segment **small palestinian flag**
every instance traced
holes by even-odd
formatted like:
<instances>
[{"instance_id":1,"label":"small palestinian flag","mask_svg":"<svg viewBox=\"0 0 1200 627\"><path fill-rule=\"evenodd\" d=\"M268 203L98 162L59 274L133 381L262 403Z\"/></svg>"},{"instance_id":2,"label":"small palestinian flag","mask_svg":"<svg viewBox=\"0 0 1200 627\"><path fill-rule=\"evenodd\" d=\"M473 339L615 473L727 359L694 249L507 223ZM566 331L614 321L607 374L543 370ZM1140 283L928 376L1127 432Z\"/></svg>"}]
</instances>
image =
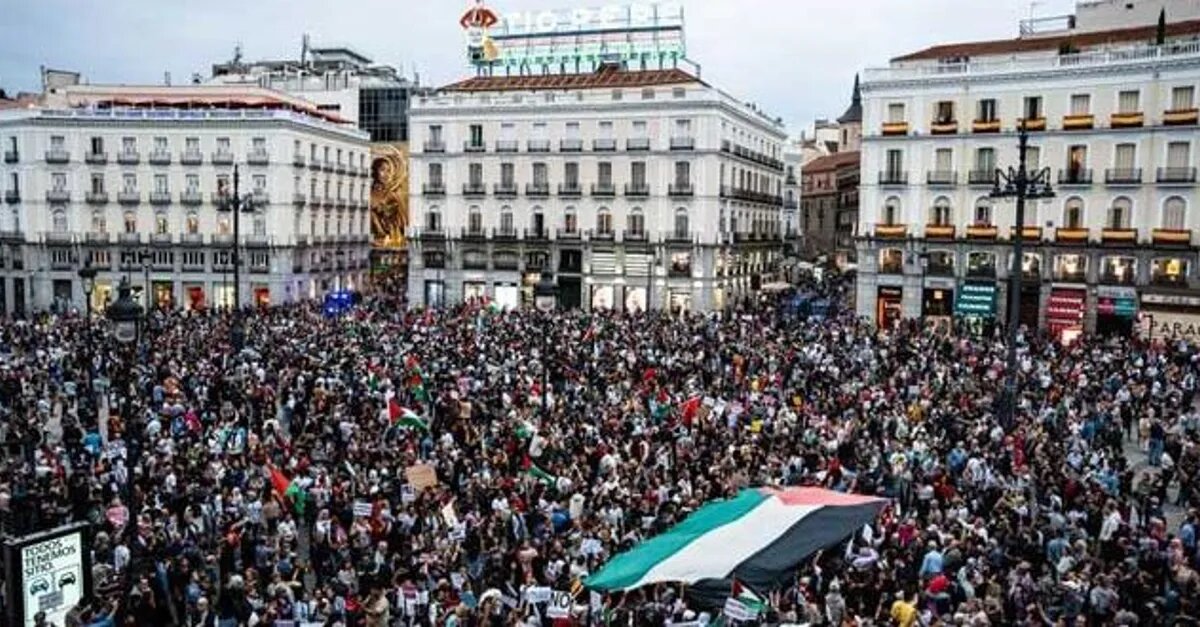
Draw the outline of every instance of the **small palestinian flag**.
<instances>
[{"instance_id":1,"label":"small palestinian flag","mask_svg":"<svg viewBox=\"0 0 1200 627\"><path fill-rule=\"evenodd\" d=\"M425 433L429 433L429 426L417 413L410 409L400 406L394 398L389 401L389 420L392 425L404 428L415 429Z\"/></svg>"},{"instance_id":2,"label":"small palestinian flag","mask_svg":"<svg viewBox=\"0 0 1200 627\"><path fill-rule=\"evenodd\" d=\"M763 599L735 578L732 585L731 592L724 606L723 615L734 621L754 621L767 608Z\"/></svg>"},{"instance_id":3,"label":"small palestinian flag","mask_svg":"<svg viewBox=\"0 0 1200 627\"><path fill-rule=\"evenodd\" d=\"M307 492L297 484L294 480L290 479L280 470L272 465L269 469L271 485L279 498L288 500L292 503L295 513L299 515L303 514L307 503L308 497Z\"/></svg>"},{"instance_id":4,"label":"small palestinian flag","mask_svg":"<svg viewBox=\"0 0 1200 627\"><path fill-rule=\"evenodd\" d=\"M557 481L557 477L551 474L533 463L529 457L525 457L523 464L525 470L528 475L548 485L554 485Z\"/></svg>"}]
</instances>

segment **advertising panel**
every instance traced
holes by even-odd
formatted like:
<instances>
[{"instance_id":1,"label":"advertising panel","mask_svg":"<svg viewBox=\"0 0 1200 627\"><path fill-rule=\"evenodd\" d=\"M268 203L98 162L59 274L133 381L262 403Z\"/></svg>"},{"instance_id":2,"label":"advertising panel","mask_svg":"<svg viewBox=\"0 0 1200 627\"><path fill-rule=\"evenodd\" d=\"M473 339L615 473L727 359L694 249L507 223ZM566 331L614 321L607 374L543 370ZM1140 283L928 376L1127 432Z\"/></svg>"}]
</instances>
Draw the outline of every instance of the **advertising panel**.
<instances>
[{"instance_id":1,"label":"advertising panel","mask_svg":"<svg viewBox=\"0 0 1200 627\"><path fill-rule=\"evenodd\" d=\"M5 581L8 591L7 598L15 600L8 609L8 624L34 627L36 614L43 612L48 623L63 626L68 612L91 591L91 568L88 536L89 526L85 523L63 527L43 533L11 540L5 544Z\"/></svg>"}]
</instances>

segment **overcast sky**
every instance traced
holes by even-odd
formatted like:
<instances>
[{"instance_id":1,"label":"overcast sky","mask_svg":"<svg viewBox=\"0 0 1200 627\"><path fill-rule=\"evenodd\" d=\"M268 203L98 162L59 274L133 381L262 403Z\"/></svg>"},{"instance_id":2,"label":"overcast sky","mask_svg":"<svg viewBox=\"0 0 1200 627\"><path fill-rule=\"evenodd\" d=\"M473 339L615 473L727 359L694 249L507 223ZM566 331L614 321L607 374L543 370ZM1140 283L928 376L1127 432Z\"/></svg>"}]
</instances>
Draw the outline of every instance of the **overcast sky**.
<instances>
[{"instance_id":1,"label":"overcast sky","mask_svg":"<svg viewBox=\"0 0 1200 627\"><path fill-rule=\"evenodd\" d=\"M242 44L246 59L299 57L301 33L309 32L315 45L349 45L380 62L402 67L407 75L418 69L423 85L440 85L468 75L464 36L456 21L469 3L463 0L13 0L0 0L0 86L12 92L39 88L38 66L77 70L94 83L160 83L167 71L176 83L186 82L193 72L208 75L212 63L230 60L236 43ZM1030 14L1030 0L684 0L688 56L702 65L702 78L785 119L793 135L819 117L838 117L847 104L855 71L884 64L891 57L934 44L1016 36L1018 20ZM601 2L572 0L488 0L498 12L605 5ZM1041 0L1034 9L1039 16L1069 13L1072 0Z\"/></svg>"}]
</instances>

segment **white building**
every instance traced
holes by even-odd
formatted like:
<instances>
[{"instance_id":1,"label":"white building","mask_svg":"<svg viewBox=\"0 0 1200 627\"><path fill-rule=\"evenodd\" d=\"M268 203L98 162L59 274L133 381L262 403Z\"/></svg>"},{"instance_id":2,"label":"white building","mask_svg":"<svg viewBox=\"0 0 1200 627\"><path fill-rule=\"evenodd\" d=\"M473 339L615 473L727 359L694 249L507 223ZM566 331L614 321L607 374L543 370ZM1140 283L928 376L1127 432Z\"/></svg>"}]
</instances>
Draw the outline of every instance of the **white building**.
<instances>
[{"instance_id":1,"label":"white building","mask_svg":"<svg viewBox=\"0 0 1200 627\"><path fill-rule=\"evenodd\" d=\"M1048 168L1056 197L1027 205L1021 322L1070 336L1085 329L1130 333L1138 321L1190 319L1200 314L1196 271L1200 208L1196 187L1198 142L1196 89L1200 88L1200 21L1172 22L1166 29L1166 45L1154 46L1157 28L1150 24L1122 29L1028 35L1018 39L937 46L894 59L888 67L867 70L864 84L858 312L885 325L899 318L952 318L1005 321L1015 203L990 199L996 169L1017 165L1017 126L1023 118L1030 134L1029 168Z\"/></svg>"},{"instance_id":2,"label":"white building","mask_svg":"<svg viewBox=\"0 0 1200 627\"><path fill-rule=\"evenodd\" d=\"M610 65L588 74L471 78L414 101L412 109L411 227L409 295L413 304L438 304L485 296L511 307L531 303L533 288L543 270L554 272L564 307L641 309L645 307L706 310L719 309L756 290L780 256L784 133L780 122L679 70L626 71Z\"/></svg>"},{"instance_id":3,"label":"white building","mask_svg":"<svg viewBox=\"0 0 1200 627\"><path fill-rule=\"evenodd\" d=\"M256 211L239 215L242 240L241 296L243 304L288 301L361 284L367 273L368 245L369 152L366 133L332 122L305 101L264 89L199 86L173 87L118 87L70 85L50 88L36 107L0 110L0 182L6 207L0 219L0 311L21 313L69 304L83 307L83 291L77 272L87 262L99 270L92 304L103 309L119 279L128 275L136 287L149 286L156 304L192 308L233 303L233 215L218 211L218 189L230 186L235 164L240 168L240 191L257 196Z\"/></svg>"}]
</instances>

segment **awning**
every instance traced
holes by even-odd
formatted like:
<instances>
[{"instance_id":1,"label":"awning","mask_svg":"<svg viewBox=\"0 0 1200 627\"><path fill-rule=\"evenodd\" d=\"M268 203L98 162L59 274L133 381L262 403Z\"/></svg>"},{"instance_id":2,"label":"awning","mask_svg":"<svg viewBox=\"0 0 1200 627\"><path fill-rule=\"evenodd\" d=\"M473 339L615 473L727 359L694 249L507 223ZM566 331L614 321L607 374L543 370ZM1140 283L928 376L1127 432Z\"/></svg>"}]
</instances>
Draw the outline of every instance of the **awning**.
<instances>
[{"instance_id":1,"label":"awning","mask_svg":"<svg viewBox=\"0 0 1200 627\"><path fill-rule=\"evenodd\" d=\"M966 316L995 317L996 304L996 287L994 283L975 283L967 282L960 287L957 293L954 311L955 315Z\"/></svg>"}]
</instances>

